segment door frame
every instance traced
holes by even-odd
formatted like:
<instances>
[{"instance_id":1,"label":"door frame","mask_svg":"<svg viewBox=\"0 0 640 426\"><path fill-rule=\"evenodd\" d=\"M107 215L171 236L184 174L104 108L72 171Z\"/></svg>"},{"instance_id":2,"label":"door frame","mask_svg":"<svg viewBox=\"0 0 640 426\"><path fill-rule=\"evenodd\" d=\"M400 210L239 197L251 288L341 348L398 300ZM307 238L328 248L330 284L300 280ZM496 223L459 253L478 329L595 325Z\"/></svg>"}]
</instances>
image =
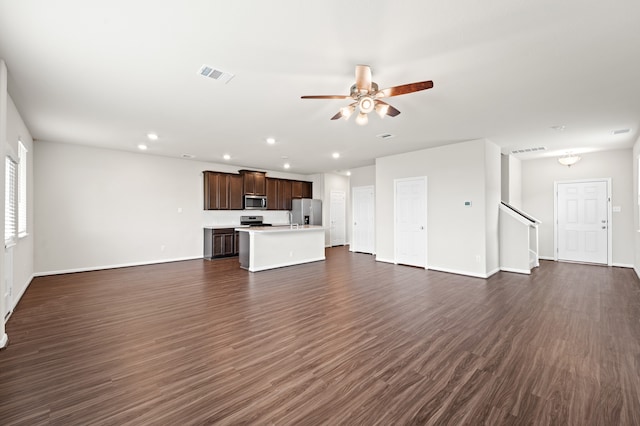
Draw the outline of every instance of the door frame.
<instances>
[{"instance_id":1,"label":"door frame","mask_svg":"<svg viewBox=\"0 0 640 426\"><path fill-rule=\"evenodd\" d=\"M554 261L558 261L558 186L560 184L584 183L591 182L605 182L607 185L607 248L607 266L612 266L612 232L613 222L611 197L612 191L612 178L594 178L592 179L584 179L570 180L554 181L554 234Z\"/></svg>"},{"instance_id":2,"label":"door frame","mask_svg":"<svg viewBox=\"0 0 640 426\"><path fill-rule=\"evenodd\" d=\"M394 246L394 264L398 264L397 260L398 258L398 242L397 219L397 184L400 182L423 180L424 184L424 199L425 203L424 205L425 241L424 240L425 248L424 269L429 270L428 263L428 183L427 176L417 176L414 177L394 179L393 194L393 212Z\"/></svg>"}]
</instances>

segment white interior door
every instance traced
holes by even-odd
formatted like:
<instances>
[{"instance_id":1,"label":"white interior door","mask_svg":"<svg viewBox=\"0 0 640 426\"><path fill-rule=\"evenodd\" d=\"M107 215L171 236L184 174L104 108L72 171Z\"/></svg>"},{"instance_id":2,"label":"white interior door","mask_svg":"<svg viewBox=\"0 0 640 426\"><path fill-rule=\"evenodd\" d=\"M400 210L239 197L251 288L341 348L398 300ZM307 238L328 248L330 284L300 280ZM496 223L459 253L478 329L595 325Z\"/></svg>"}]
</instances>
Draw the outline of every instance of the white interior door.
<instances>
[{"instance_id":1,"label":"white interior door","mask_svg":"<svg viewBox=\"0 0 640 426\"><path fill-rule=\"evenodd\" d=\"M354 187L352 193L353 236L351 243L351 251L374 254L375 250L375 213L374 190L374 186L365 186L363 187Z\"/></svg>"},{"instance_id":2,"label":"white interior door","mask_svg":"<svg viewBox=\"0 0 640 426\"><path fill-rule=\"evenodd\" d=\"M395 259L396 263L422 267L427 265L426 258L427 236L426 226L427 220L426 199L427 177L416 178L395 180Z\"/></svg>"},{"instance_id":3,"label":"white interior door","mask_svg":"<svg viewBox=\"0 0 640 426\"><path fill-rule=\"evenodd\" d=\"M557 220L557 250L558 260L608 264L608 243L609 229L608 206L608 182L604 180L598 181L558 183L556 196Z\"/></svg>"},{"instance_id":4,"label":"white interior door","mask_svg":"<svg viewBox=\"0 0 640 426\"><path fill-rule=\"evenodd\" d=\"M330 196L330 246L346 245L346 234L345 229L346 221L345 216L346 216L345 193L344 191L331 191Z\"/></svg>"}]
</instances>

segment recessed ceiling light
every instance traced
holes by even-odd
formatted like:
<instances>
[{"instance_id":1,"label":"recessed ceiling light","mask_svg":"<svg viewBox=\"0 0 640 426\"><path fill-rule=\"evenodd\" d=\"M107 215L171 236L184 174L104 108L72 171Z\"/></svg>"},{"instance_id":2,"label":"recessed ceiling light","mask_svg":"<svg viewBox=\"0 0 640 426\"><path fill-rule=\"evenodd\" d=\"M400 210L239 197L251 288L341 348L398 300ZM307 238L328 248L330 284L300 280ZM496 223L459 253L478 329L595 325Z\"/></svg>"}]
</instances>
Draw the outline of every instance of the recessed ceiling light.
<instances>
[{"instance_id":1,"label":"recessed ceiling light","mask_svg":"<svg viewBox=\"0 0 640 426\"><path fill-rule=\"evenodd\" d=\"M154 133L148 133L147 136L148 139L153 141L158 140L158 135Z\"/></svg>"},{"instance_id":2,"label":"recessed ceiling light","mask_svg":"<svg viewBox=\"0 0 640 426\"><path fill-rule=\"evenodd\" d=\"M349 171L347 171L346 174L347 176L351 176L351 172Z\"/></svg>"},{"instance_id":3,"label":"recessed ceiling light","mask_svg":"<svg viewBox=\"0 0 640 426\"><path fill-rule=\"evenodd\" d=\"M553 125L555 126L551 126L550 128L556 131L558 131L560 132L565 130L566 128L566 126L564 125Z\"/></svg>"},{"instance_id":4,"label":"recessed ceiling light","mask_svg":"<svg viewBox=\"0 0 640 426\"><path fill-rule=\"evenodd\" d=\"M191 159L195 158L195 155L185 153L185 154L180 155L183 156L181 157L187 159Z\"/></svg>"},{"instance_id":5,"label":"recessed ceiling light","mask_svg":"<svg viewBox=\"0 0 640 426\"><path fill-rule=\"evenodd\" d=\"M267 143L273 145L271 144L275 144L275 138L270 137L266 139L266 141Z\"/></svg>"},{"instance_id":6,"label":"recessed ceiling light","mask_svg":"<svg viewBox=\"0 0 640 426\"><path fill-rule=\"evenodd\" d=\"M622 129L614 130L613 133L614 135L623 134L630 132L630 129L626 128L628 129Z\"/></svg>"},{"instance_id":7,"label":"recessed ceiling light","mask_svg":"<svg viewBox=\"0 0 640 426\"><path fill-rule=\"evenodd\" d=\"M139 150L145 150L147 149L147 145L143 144L140 144L137 146Z\"/></svg>"},{"instance_id":8,"label":"recessed ceiling light","mask_svg":"<svg viewBox=\"0 0 640 426\"><path fill-rule=\"evenodd\" d=\"M228 154L224 154L223 157L224 160L230 160L231 158L232 157Z\"/></svg>"},{"instance_id":9,"label":"recessed ceiling light","mask_svg":"<svg viewBox=\"0 0 640 426\"><path fill-rule=\"evenodd\" d=\"M282 156L281 158L285 160L289 158L288 156Z\"/></svg>"},{"instance_id":10,"label":"recessed ceiling light","mask_svg":"<svg viewBox=\"0 0 640 426\"><path fill-rule=\"evenodd\" d=\"M334 159L338 159L340 156L341 155L337 152L334 152L332 155L332 156Z\"/></svg>"},{"instance_id":11,"label":"recessed ceiling light","mask_svg":"<svg viewBox=\"0 0 640 426\"><path fill-rule=\"evenodd\" d=\"M286 163L282 166L286 169L289 169L290 168L290 164L288 163Z\"/></svg>"}]
</instances>

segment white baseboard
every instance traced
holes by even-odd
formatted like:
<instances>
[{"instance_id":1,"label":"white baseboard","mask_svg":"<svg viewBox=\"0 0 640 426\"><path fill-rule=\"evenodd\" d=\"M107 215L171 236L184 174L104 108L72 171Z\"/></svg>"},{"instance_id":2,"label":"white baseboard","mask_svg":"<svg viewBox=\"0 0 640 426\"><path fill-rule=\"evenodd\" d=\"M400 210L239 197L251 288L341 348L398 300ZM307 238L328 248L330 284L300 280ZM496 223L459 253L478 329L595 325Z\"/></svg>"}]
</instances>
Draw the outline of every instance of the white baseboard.
<instances>
[{"instance_id":1,"label":"white baseboard","mask_svg":"<svg viewBox=\"0 0 640 426\"><path fill-rule=\"evenodd\" d=\"M376 256L375 260L379 262L394 264L395 264L395 262L394 260L386 259Z\"/></svg>"},{"instance_id":2,"label":"white baseboard","mask_svg":"<svg viewBox=\"0 0 640 426\"><path fill-rule=\"evenodd\" d=\"M32 274L27 283L23 287L22 291L14 298L13 305L11 309L12 313L15 309L18 303L32 282L35 276L36 275Z\"/></svg>"},{"instance_id":3,"label":"white baseboard","mask_svg":"<svg viewBox=\"0 0 640 426\"><path fill-rule=\"evenodd\" d=\"M435 266L436 267L429 265L428 269L435 271L450 273L460 275L468 276L477 278L481 278L485 279L488 278L495 273L499 271L499 269L492 271L487 274L480 274L473 272L458 270L447 268L443 268Z\"/></svg>"},{"instance_id":4,"label":"white baseboard","mask_svg":"<svg viewBox=\"0 0 640 426\"><path fill-rule=\"evenodd\" d=\"M635 270L636 274L640 280L640 269L639 269L635 267L634 268L634 272Z\"/></svg>"},{"instance_id":5,"label":"white baseboard","mask_svg":"<svg viewBox=\"0 0 640 426\"><path fill-rule=\"evenodd\" d=\"M546 256L539 256L537 257L541 260L544 260L555 261L555 258L554 257Z\"/></svg>"},{"instance_id":6,"label":"white baseboard","mask_svg":"<svg viewBox=\"0 0 640 426\"><path fill-rule=\"evenodd\" d=\"M615 267L630 268L634 268L634 265L628 264L614 263L613 262L611 266Z\"/></svg>"},{"instance_id":7,"label":"white baseboard","mask_svg":"<svg viewBox=\"0 0 640 426\"><path fill-rule=\"evenodd\" d=\"M515 273L526 274L531 274L531 271L526 269L507 268L501 268L502 271Z\"/></svg>"},{"instance_id":8,"label":"white baseboard","mask_svg":"<svg viewBox=\"0 0 640 426\"><path fill-rule=\"evenodd\" d=\"M0 349L4 348L7 346L8 342L8 337L6 333L3 333L1 337L0 335Z\"/></svg>"},{"instance_id":9,"label":"white baseboard","mask_svg":"<svg viewBox=\"0 0 640 426\"><path fill-rule=\"evenodd\" d=\"M167 263L190 260L203 259L201 255L194 257L187 257L152 261L136 262L122 264L106 265L90 267L76 268L63 270L59 270L40 272L35 273L33 277L37 277L80 272L85 272L109 269L122 268L126 267L139 266Z\"/></svg>"}]
</instances>

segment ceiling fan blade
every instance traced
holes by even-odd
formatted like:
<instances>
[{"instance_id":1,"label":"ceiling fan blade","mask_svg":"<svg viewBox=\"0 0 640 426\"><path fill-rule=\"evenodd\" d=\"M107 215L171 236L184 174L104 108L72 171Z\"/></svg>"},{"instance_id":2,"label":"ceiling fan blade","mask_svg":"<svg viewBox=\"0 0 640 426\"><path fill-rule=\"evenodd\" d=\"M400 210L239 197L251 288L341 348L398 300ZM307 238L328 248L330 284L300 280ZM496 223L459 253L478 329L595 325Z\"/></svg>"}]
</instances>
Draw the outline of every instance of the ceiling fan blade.
<instances>
[{"instance_id":1,"label":"ceiling fan blade","mask_svg":"<svg viewBox=\"0 0 640 426\"><path fill-rule=\"evenodd\" d=\"M371 89L371 84L372 80L371 71L370 67L366 65L356 65L355 76L356 80L355 84L357 89L360 93L368 93Z\"/></svg>"},{"instance_id":2,"label":"ceiling fan blade","mask_svg":"<svg viewBox=\"0 0 640 426\"><path fill-rule=\"evenodd\" d=\"M400 114L401 112L397 109L389 104L380 100L376 100L375 103L377 105L383 105L387 107L386 115L393 117L394 117Z\"/></svg>"},{"instance_id":3,"label":"ceiling fan blade","mask_svg":"<svg viewBox=\"0 0 640 426\"><path fill-rule=\"evenodd\" d=\"M407 94L423 90L429 89L433 87L433 81L424 81L422 82L418 82L402 85L384 89L377 92L376 95L378 97L389 97Z\"/></svg>"},{"instance_id":4,"label":"ceiling fan blade","mask_svg":"<svg viewBox=\"0 0 640 426\"><path fill-rule=\"evenodd\" d=\"M355 110L356 106L359 102L355 102L350 104L346 107L341 108L331 119L332 120L336 120L344 117L346 119L352 115ZM345 117L345 112L347 112L347 114Z\"/></svg>"},{"instance_id":5,"label":"ceiling fan blade","mask_svg":"<svg viewBox=\"0 0 640 426\"><path fill-rule=\"evenodd\" d=\"M308 96L301 96L301 99L351 99L351 96L347 95L312 95Z\"/></svg>"},{"instance_id":6,"label":"ceiling fan blade","mask_svg":"<svg viewBox=\"0 0 640 426\"><path fill-rule=\"evenodd\" d=\"M343 117L342 110L338 111L331 119L331 120L335 120L339 119Z\"/></svg>"}]
</instances>

